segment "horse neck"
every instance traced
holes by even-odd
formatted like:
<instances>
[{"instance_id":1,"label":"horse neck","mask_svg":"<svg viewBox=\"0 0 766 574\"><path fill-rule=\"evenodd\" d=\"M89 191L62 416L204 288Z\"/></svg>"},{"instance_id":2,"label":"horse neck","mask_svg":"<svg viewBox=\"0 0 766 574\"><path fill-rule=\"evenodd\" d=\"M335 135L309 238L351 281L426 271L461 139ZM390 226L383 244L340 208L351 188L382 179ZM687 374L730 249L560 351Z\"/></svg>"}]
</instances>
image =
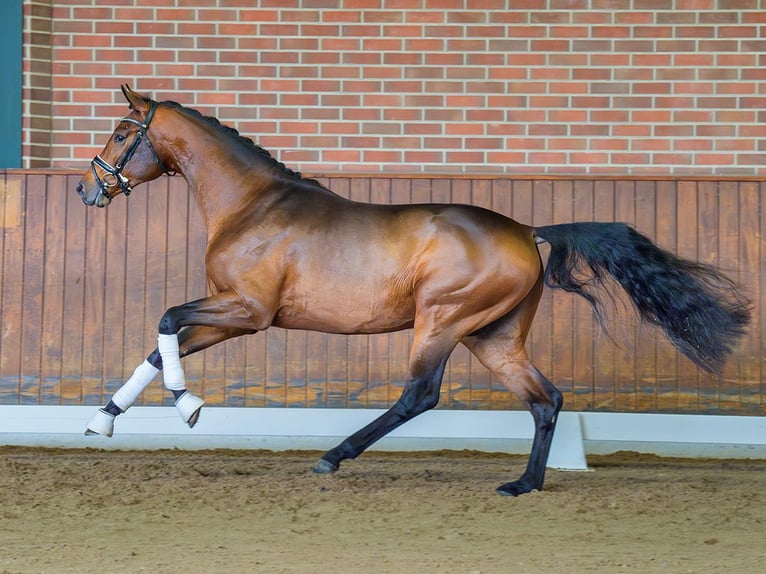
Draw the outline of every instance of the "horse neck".
<instances>
[{"instance_id":1,"label":"horse neck","mask_svg":"<svg viewBox=\"0 0 766 574\"><path fill-rule=\"evenodd\" d=\"M173 134L167 138L168 151L173 157L176 169L186 180L194 197L210 238L218 232L232 215L239 213L269 187L271 181L270 170L261 164L261 160L235 142L228 141L225 135L218 133L214 129L178 113L180 121L171 123L168 133Z\"/></svg>"}]
</instances>

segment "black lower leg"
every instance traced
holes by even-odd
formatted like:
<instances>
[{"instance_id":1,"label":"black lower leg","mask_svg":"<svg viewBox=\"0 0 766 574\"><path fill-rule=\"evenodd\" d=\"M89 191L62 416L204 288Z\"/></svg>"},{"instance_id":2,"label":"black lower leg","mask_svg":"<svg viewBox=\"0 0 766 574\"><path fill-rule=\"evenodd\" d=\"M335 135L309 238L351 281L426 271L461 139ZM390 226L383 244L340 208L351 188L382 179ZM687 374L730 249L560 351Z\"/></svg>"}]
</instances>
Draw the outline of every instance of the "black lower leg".
<instances>
[{"instance_id":1,"label":"black lower leg","mask_svg":"<svg viewBox=\"0 0 766 574\"><path fill-rule=\"evenodd\" d=\"M412 381L407 385L398 401L387 411L379 417L346 439L340 444L323 455L319 463L314 470L319 473L334 472L339 466L341 461L351 458L355 458L375 442L399 426L418 415L438 405L440 385L444 367L443 364L433 375Z\"/></svg>"},{"instance_id":2,"label":"black lower leg","mask_svg":"<svg viewBox=\"0 0 766 574\"><path fill-rule=\"evenodd\" d=\"M121 415L124 411L111 400L107 404L103 409L106 412L114 416Z\"/></svg>"},{"instance_id":3,"label":"black lower leg","mask_svg":"<svg viewBox=\"0 0 766 574\"><path fill-rule=\"evenodd\" d=\"M501 485L497 490L500 495L516 496L536 490L541 490L543 486L548 457L554 433L558 415L563 403L563 399L561 393L551 385L555 392L551 393L552 403L533 403L529 407L535 422L535 433L529 459L525 472L518 480Z\"/></svg>"}]
</instances>

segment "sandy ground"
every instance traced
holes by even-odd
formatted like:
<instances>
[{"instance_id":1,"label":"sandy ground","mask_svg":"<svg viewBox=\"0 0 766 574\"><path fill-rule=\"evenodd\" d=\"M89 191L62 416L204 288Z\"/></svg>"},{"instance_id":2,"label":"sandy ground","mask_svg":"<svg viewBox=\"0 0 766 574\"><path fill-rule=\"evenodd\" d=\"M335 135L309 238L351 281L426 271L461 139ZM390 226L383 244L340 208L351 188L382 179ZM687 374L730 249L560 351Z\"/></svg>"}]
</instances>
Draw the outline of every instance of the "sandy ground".
<instances>
[{"instance_id":1,"label":"sandy ground","mask_svg":"<svg viewBox=\"0 0 766 574\"><path fill-rule=\"evenodd\" d=\"M355 461L347 461L336 475L315 475L310 471L319 453L284 453L225 451L114 452L0 447L0 573L94 573L98 572L205 573L346 573L559 573L604 572L679 573L766 572L766 461L682 461L629 454L588 458L594 472L549 472L545 491L514 498L497 496L494 487L521 474L525 457L459 452L416 454L367 453Z\"/></svg>"}]
</instances>

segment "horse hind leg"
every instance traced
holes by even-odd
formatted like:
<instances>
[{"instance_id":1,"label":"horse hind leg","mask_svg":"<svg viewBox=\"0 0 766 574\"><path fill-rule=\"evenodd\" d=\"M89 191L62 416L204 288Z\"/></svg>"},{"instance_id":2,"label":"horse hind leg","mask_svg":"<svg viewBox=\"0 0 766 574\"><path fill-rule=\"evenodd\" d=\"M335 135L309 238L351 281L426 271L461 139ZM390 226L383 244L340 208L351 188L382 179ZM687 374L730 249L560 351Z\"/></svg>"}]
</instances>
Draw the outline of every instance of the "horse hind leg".
<instances>
[{"instance_id":1,"label":"horse hind leg","mask_svg":"<svg viewBox=\"0 0 766 574\"><path fill-rule=\"evenodd\" d=\"M533 443L525 472L518 480L506 483L497 488L497 492L502 495L516 496L536 490L541 490L543 486L547 462L559 412L563 404L563 397L560 391L532 364L518 339L500 336L486 337L481 335L466 338L462 341L480 361L511 391L515 394L529 410L534 420L535 428Z\"/></svg>"},{"instance_id":2,"label":"horse hind leg","mask_svg":"<svg viewBox=\"0 0 766 574\"><path fill-rule=\"evenodd\" d=\"M396 428L420 414L435 407L439 401L442 378L447 360L458 341L443 332L439 335L434 335L434 330L419 328L416 320L415 335L410 358L410 377L400 397L393 406L376 419L324 454L314 468L314 472L324 474L336 471L343 460L355 458L375 442Z\"/></svg>"}]
</instances>

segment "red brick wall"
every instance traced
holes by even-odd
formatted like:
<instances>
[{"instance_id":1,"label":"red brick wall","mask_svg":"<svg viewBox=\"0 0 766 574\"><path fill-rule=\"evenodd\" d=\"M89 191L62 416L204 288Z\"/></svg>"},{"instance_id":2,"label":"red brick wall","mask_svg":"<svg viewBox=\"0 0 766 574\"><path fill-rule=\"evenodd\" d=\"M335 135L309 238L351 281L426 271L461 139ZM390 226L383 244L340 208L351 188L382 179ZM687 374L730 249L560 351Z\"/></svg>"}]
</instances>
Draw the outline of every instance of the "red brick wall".
<instances>
[{"instance_id":1,"label":"red brick wall","mask_svg":"<svg viewBox=\"0 0 766 574\"><path fill-rule=\"evenodd\" d=\"M116 119L126 111L117 86L125 81L159 99L173 99L215 116L253 138L293 168L315 173L328 171L679 174L766 174L766 8L760 0L217 0L27 0L28 30L27 42L52 45L49 77L32 74L26 61L25 100L41 108L50 95L50 136L44 147L34 141L30 120L25 121L25 165L81 166L101 148ZM49 22L38 15L45 5L51 8Z\"/></svg>"}]
</instances>

